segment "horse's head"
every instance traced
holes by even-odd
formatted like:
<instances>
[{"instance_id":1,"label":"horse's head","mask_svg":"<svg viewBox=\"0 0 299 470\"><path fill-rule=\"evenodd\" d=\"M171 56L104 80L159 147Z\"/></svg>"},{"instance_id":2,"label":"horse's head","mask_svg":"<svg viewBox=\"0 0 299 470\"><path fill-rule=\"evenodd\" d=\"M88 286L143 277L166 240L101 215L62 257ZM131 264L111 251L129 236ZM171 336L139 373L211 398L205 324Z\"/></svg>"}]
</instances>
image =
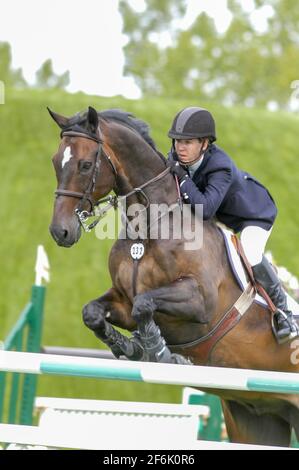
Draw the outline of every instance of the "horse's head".
<instances>
[{"instance_id":1,"label":"horse's head","mask_svg":"<svg viewBox=\"0 0 299 470\"><path fill-rule=\"evenodd\" d=\"M102 158L102 154L107 156L103 148L103 142L96 110L90 107L87 113L81 114L68 118L57 114L48 109L51 116L61 129L61 142L57 152L53 158L53 164L56 172L57 184L56 198L53 217L50 227L51 234L58 245L66 247L70 247L79 240L81 234L80 213L92 213L96 201L110 192L114 186L115 182L114 166L112 162L106 158Z\"/></svg>"}]
</instances>

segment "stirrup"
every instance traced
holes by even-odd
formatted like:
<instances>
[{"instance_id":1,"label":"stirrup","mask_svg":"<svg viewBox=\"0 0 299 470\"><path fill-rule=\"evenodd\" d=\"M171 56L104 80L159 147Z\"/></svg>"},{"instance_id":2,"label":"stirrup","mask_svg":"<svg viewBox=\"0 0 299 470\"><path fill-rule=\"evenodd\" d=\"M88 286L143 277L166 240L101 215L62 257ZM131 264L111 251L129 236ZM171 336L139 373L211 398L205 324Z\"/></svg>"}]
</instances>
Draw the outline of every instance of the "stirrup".
<instances>
[{"instance_id":1,"label":"stirrup","mask_svg":"<svg viewBox=\"0 0 299 470\"><path fill-rule=\"evenodd\" d=\"M299 327L294 318L291 311L289 315L282 310L278 309L272 314L272 330L274 335L276 339L279 344L283 344L299 336ZM287 323L287 327L279 327L279 322L277 317L280 317L280 321ZM283 331L281 330L286 330L289 329L289 333L282 335L278 334Z\"/></svg>"}]
</instances>

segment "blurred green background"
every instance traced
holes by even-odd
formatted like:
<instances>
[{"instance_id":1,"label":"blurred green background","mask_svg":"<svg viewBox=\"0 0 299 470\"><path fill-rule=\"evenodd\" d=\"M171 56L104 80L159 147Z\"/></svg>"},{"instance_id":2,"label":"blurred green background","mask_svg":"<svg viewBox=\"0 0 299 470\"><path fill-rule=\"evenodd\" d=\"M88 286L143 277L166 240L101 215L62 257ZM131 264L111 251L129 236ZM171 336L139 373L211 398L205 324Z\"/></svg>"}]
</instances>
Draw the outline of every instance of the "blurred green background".
<instances>
[{"instance_id":1,"label":"blurred green background","mask_svg":"<svg viewBox=\"0 0 299 470\"><path fill-rule=\"evenodd\" d=\"M171 143L166 136L173 117L182 107L190 105L190 101L162 98L144 98L138 101L130 101L119 97L103 98L88 96L81 93L71 95L61 90L7 90L5 105L0 107L1 159L0 209L1 231L0 256L1 263L0 280L0 340L4 338L14 324L21 310L29 299L31 286L34 281L34 267L37 244L43 244L49 256L51 268L51 282L47 289L43 344L87 348L100 348L104 347L82 323L81 310L85 303L105 292L111 286L106 262L112 241L99 241L94 233L84 234L77 245L69 249L57 247L47 230L51 219L56 183L51 158L59 144L59 130L48 114L46 106L59 113L70 116L90 105L100 110L116 107L132 112L150 125L152 135L159 148L165 155ZM201 102L202 106L208 107L216 118L218 139L217 143L235 160L239 167L252 173L267 186L277 202L279 213L268 247L273 253L277 264L286 266L295 275L299 276L299 256L297 248L299 216L298 211L298 189L299 185L297 140L299 119L297 115L281 111L272 113L263 109L250 109L242 107L223 107L214 103ZM155 385L71 378L39 377L38 395L150 401L180 401L181 388Z\"/></svg>"}]
</instances>

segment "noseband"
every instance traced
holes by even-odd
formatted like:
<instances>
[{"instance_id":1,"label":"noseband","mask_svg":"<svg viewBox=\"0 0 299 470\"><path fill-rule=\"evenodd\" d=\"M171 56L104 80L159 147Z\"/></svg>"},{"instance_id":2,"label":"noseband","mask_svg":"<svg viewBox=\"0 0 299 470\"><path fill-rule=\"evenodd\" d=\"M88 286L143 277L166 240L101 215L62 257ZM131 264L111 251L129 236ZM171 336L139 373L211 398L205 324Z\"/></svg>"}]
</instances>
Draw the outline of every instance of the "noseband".
<instances>
[{"instance_id":1,"label":"noseband","mask_svg":"<svg viewBox=\"0 0 299 470\"><path fill-rule=\"evenodd\" d=\"M101 162L101 154L105 157L109 163L116 178L117 176L117 172L114 164L110 157L103 148L103 144L104 142L101 136L99 137L84 132L80 132L72 130L66 130L61 132L61 137L67 136L82 137L92 140L98 143L98 147L95 159L93 170L89 184L84 192L78 192L62 189L55 190L55 196L65 196L80 199L80 202L76 208L75 212L82 227L86 232L90 232L107 212L111 208L117 209L120 201L124 200L133 195L138 193L142 195L147 202L146 210L150 205L148 197L143 190L145 187L161 179L170 172L170 167L168 167L163 171L139 187L135 188L124 196L114 196L110 195L97 201L93 200L93 193L95 189L96 181L99 174ZM109 203L103 208L95 211L95 207L105 202ZM87 224L87 219L93 216L97 216L96 220L90 224ZM84 207L87 200L90 205L90 209L88 212Z\"/></svg>"}]
</instances>

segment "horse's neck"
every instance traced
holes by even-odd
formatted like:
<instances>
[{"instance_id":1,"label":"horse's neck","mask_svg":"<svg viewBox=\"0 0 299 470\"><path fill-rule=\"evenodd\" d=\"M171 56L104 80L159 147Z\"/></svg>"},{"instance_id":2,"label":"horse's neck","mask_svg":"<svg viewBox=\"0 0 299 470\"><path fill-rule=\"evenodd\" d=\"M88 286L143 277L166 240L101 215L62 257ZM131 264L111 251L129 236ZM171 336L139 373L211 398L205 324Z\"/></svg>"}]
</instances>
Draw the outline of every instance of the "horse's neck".
<instances>
[{"instance_id":1,"label":"horse's neck","mask_svg":"<svg viewBox=\"0 0 299 470\"><path fill-rule=\"evenodd\" d=\"M160 156L138 135L136 135L131 131L125 139L125 132L124 137L115 139L110 135L110 144L113 150L116 155L121 168L117 183L117 191L121 194L126 194L136 188L146 185L143 190L151 204L162 204L160 203L172 204L175 200L177 196L175 183L173 178L169 173L157 181L149 182L165 170L165 166ZM138 195L133 195L130 202L140 202L144 203L144 198Z\"/></svg>"},{"instance_id":2,"label":"horse's neck","mask_svg":"<svg viewBox=\"0 0 299 470\"><path fill-rule=\"evenodd\" d=\"M134 166L128 165L126 174L132 189L142 187L142 190L146 195L150 204L162 204L160 203L172 204L175 200L175 183L172 175L168 174L159 178L159 175L166 169L159 157L154 154L154 150L149 149L148 156L150 158L140 158L134 162ZM145 200L142 195L141 199L137 193L137 199ZM155 180L156 176L159 179Z\"/></svg>"}]
</instances>

